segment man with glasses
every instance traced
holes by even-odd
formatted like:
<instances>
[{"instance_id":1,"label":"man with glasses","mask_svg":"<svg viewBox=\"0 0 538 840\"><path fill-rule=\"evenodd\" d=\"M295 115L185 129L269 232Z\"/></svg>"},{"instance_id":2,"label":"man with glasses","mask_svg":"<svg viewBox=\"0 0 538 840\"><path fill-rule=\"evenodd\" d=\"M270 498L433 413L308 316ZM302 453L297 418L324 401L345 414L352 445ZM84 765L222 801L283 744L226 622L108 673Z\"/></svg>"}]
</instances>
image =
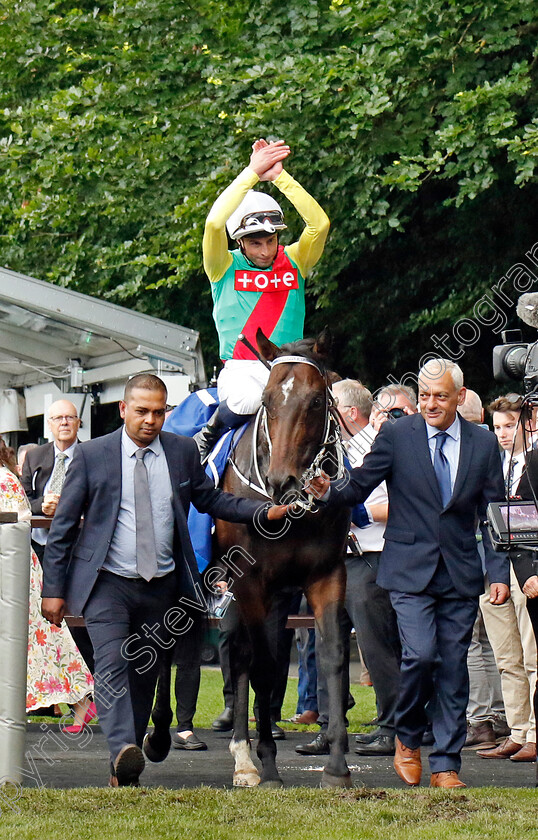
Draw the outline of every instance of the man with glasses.
<instances>
[{"instance_id":1,"label":"man with glasses","mask_svg":"<svg viewBox=\"0 0 538 840\"><path fill-rule=\"evenodd\" d=\"M29 501L33 515L54 516L65 477L73 458L75 448L78 442L77 437L80 424L76 407L69 400L61 399L51 404L46 418L53 439L48 443L28 451L24 463L21 481ZM42 560L48 535L48 529L32 529L32 543L38 557Z\"/></svg>"},{"instance_id":2,"label":"man with glasses","mask_svg":"<svg viewBox=\"0 0 538 840\"><path fill-rule=\"evenodd\" d=\"M290 148L282 141L268 142L260 138L253 145L249 164L216 200L207 217L203 241L204 267L210 281L214 305L213 313L220 344L220 355L225 365L218 379L219 407L208 424L196 437L203 461L225 429L239 426L260 407L262 393L268 378L268 370L238 337L241 333L255 346L258 327L278 346L303 338L305 310L305 278L321 257L329 228L329 219L319 205L283 168L283 161L290 153ZM286 228L281 207L269 194L251 189L260 181L270 181L286 196L303 219L305 227L298 241L286 246L279 245L279 232ZM228 251L227 232L238 248Z\"/></svg>"}]
</instances>

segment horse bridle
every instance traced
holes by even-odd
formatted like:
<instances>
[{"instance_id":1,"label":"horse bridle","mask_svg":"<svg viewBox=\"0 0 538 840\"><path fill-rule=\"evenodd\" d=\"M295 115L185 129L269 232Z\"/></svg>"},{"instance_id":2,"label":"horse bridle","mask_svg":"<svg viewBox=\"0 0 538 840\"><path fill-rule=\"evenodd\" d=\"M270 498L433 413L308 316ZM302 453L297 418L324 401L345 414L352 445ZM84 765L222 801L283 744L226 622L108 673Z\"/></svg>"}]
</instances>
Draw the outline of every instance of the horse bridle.
<instances>
[{"instance_id":1,"label":"horse bridle","mask_svg":"<svg viewBox=\"0 0 538 840\"><path fill-rule=\"evenodd\" d=\"M341 416L336 407L336 400L331 390L326 376L315 362L302 356L285 355L278 357L272 362L272 366L285 363L296 364L306 364L315 368L321 375L325 383L326 405L324 430L322 440L318 446L318 451L312 462L300 478L303 485L320 473L320 466L327 454L329 446L334 445L336 450L337 458L337 479L342 478L344 474L343 449L340 424L337 418ZM258 437L260 429L262 429L271 455L272 448L267 419L267 408L262 405L257 411L253 427L252 448L252 463L259 485L255 485L245 476L241 472L231 456L229 461L238 478L246 485L270 499L264 480L261 474L258 456ZM311 512L315 512L316 496L307 493L307 501L297 500L295 506Z\"/></svg>"}]
</instances>

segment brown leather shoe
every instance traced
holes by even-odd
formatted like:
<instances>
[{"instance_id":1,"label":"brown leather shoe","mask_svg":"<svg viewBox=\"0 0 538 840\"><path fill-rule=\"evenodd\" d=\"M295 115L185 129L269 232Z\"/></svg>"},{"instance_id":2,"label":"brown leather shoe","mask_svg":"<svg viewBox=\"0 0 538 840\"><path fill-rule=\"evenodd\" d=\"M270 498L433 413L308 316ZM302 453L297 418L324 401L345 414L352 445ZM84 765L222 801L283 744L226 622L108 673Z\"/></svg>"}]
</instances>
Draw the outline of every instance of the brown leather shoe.
<instances>
[{"instance_id":1,"label":"brown leather shoe","mask_svg":"<svg viewBox=\"0 0 538 840\"><path fill-rule=\"evenodd\" d=\"M300 714L296 714L291 718L291 722L296 724L311 725L316 723L318 719L319 715L317 711L309 710L305 710Z\"/></svg>"},{"instance_id":2,"label":"brown leather shoe","mask_svg":"<svg viewBox=\"0 0 538 840\"><path fill-rule=\"evenodd\" d=\"M397 736L395 739L395 746L394 769L402 780L407 784L411 786L419 785L421 778L422 769L420 748L415 749L411 749L402 744Z\"/></svg>"},{"instance_id":3,"label":"brown leather shoe","mask_svg":"<svg viewBox=\"0 0 538 840\"><path fill-rule=\"evenodd\" d=\"M515 742L508 736L500 745L493 749L483 750L478 750L476 754L482 758L497 759L507 759L522 749L522 745Z\"/></svg>"},{"instance_id":4,"label":"brown leather shoe","mask_svg":"<svg viewBox=\"0 0 538 840\"><path fill-rule=\"evenodd\" d=\"M459 778L457 772L453 770L443 771L431 774L430 787L444 788L448 789L455 788L465 788L466 786Z\"/></svg>"},{"instance_id":5,"label":"brown leather shoe","mask_svg":"<svg viewBox=\"0 0 538 840\"><path fill-rule=\"evenodd\" d=\"M481 721L474 725L469 723L467 725L467 735L463 749L491 749L495 748L497 743L495 733L491 721Z\"/></svg>"},{"instance_id":6,"label":"brown leather shoe","mask_svg":"<svg viewBox=\"0 0 538 840\"><path fill-rule=\"evenodd\" d=\"M516 762L535 762L537 758L537 754L536 743L531 742L527 742L521 749L517 751L514 755L510 756L510 760Z\"/></svg>"}]
</instances>

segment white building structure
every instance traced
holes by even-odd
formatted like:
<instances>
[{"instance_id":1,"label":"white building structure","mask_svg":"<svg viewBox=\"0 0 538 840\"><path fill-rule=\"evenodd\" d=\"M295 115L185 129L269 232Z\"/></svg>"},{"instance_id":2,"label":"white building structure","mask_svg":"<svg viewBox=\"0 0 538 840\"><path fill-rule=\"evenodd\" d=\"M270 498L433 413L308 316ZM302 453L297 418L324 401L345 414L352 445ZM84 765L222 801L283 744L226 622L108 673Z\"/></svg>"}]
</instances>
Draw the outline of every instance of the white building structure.
<instances>
[{"instance_id":1,"label":"white building structure","mask_svg":"<svg viewBox=\"0 0 538 840\"><path fill-rule=\"evenodd\" d=\"M167 385L170 405L177 405L192 390L206 385L199 332L5 269L0 269L0 433L8 445L16 446L19 432L27 431L29 418L44 417L39 436L49 437L45 420L49 404L62 397L69 398L77 407L83 423L79 436L83 441L92 437L91 405L113 403L121 399L126 379L138 373L151 372L161 377Z\"/></svg>"}]
</instances>

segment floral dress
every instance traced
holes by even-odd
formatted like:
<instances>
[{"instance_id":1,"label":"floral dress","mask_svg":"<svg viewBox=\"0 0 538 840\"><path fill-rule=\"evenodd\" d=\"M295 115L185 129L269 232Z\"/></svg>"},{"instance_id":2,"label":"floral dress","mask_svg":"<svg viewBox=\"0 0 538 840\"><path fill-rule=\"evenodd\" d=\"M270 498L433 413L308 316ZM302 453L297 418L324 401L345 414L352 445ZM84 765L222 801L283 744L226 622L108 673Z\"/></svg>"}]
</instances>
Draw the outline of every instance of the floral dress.
<instances>
[{"instance_id":1,"label":"floral dress","mask_svg":"<svg viewBox=\"0 0 538 840\"><path fill-rule=\"evenodd\" d=\"M73 704L85 697L93 688L93 679L66 625L58 627L48 622L41 614L42 568L35 553L32 549L30 577L28 658L26 711L59 703ZM19 512L19 519L30 519L31 514L29 505L21 485L16 477L6 467L0 466L0 509Z\"/></svg>"}]
</instances>

